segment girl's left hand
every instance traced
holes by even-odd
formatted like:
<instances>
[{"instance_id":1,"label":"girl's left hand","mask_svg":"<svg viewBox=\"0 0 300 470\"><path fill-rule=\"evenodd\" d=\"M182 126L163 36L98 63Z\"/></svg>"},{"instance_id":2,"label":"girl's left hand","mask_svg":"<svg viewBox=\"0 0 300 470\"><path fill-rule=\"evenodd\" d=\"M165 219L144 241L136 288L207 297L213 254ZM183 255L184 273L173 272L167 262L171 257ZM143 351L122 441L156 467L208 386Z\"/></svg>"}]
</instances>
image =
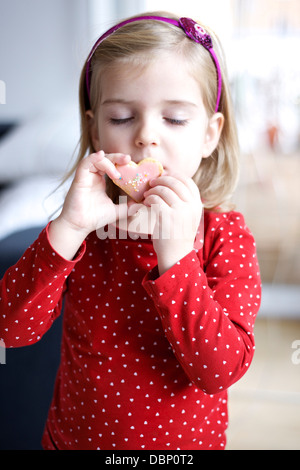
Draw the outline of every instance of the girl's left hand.
<instances>
[{"instance_id":1,"label":"girl's left hand","mask_svg":"<svg viewBox=\"0 0 300 470\"><path fill-rule=\"evenodd\" d=\"M193 250L196 235L200 222L203 208L198 187L191 178L175 174L177 175L163 175L149 183L151 187L145 194L144 204L154 210L156 215L156 221L153 236L153 245L157 255L158 261L158 267L160 275L166 271L177 262Z\"/></svg>"}]
</instances>

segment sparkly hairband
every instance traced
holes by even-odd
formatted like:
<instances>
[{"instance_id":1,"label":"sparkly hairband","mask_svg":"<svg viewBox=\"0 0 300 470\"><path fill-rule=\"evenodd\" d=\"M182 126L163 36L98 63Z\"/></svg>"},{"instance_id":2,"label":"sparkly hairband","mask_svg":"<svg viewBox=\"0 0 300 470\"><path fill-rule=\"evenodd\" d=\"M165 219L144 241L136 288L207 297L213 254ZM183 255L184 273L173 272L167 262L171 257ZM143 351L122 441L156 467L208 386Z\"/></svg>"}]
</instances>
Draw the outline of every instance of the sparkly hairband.
<instances>
[{"instance_id":1,"label":"sparkly hairband","mask_svg":"<svg viewBox=\"0 0 300 470\"><path fill-rule=\"evenodd\" d=\"M116 25L103 34L95 43L91 51L87 60L86 71L86 88L89 101L90 99L90 68L91 60L95 51L102 42L102 41L119 29L127 24L142 20L154 20L166 22L182 29L189 38L202 45L210 54L215 64L217 72L218 90L215 111L216 113L218 111L221 97L222 83L221 71L218 59L213 48L212 40L203 27L198 24L193 20L189 18L182 18L178 21L169 18L157 16L142 16L136 17L124 21Z\"/></svg>"}]
</instances>

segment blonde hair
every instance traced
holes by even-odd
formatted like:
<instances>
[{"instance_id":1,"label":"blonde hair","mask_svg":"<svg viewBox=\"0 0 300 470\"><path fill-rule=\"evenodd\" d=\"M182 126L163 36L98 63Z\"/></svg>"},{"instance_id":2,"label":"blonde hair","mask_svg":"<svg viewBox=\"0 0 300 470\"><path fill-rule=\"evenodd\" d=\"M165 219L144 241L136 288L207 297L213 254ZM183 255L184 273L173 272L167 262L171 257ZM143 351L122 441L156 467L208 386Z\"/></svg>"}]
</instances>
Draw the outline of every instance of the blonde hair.
<instances>
[{"instance_id":1,"label":"blonde hair","mask_svg":"<svg viewBox=\"0 0 300 470\"><path fill-rule=\"evenodd\" d=\"M189 61L191 73L200 85L205 106L208 116L214 115L217 95L217 79L215 65L209 53L204 47L189 39L180 28L163 22L141 20L124 26L106 38L96 50L91 62L90 105L87 95L85 77L87 60L82 70L79 91L81 122L81 135L77 160L65 179L72 174L80 161L86 154L95 152L90 136L86 112L89 108L96 114L99 104L101 91L99 85L101 73L109 67L115 67L121 63L127 63L144 66L157 57L158 52L175 50ZM222 76L222 91L219 110L224 116L224 124L221 136L217 147L210 157L203 159L193 179L197 185L205 208L211 210L231 210L230 200L237 183L239 168L239 153L237 133L226 68L223 51L217 36L207 26L203 26L213 39L213 46L219 60ZM119 189L107 178L107 192L116 203ZM152 12L145 15L165 16L177 20L176 15L163 12Z\"/></svg>"}]
</instances>

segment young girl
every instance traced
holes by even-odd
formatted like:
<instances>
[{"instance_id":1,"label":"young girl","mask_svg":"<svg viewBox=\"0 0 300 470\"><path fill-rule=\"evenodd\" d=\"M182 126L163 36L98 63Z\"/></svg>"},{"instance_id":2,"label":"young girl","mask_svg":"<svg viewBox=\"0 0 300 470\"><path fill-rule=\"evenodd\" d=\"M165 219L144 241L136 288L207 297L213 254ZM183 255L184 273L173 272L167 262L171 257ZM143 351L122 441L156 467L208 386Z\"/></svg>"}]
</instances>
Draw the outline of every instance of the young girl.
<instances>
[{"instance_id":1,"label":"young girl","mask_svg":"<svg viewBox=\"0 0 300 470\"><path fill-rule=\"evenodd\" d=\"M81 147L74 178L60 215L48 225L16 265L9 269L1 282L0 299L1 337L7 347L26 346L38 341L60 313L64 297L64 320L60 367L43 439L44 449L159 450L224 449L226 444L227 412L227 389L248 370L254 351L253 326L260 302L260 280L254 241L241 214L229 209L229 201L236 183L238 168L237 138L225 69L220 48L214 34L192 20L160 12L129 19L117 25L98 40L84 66L80 86L82 132ZM142 203L138 205L130 198L124 204L124 195L114 183L129 162L138 163L148 157L164 166L163 175L151 179ZM115 236L98 236L100 231L109 226L115 228ZM166 220L168 227L168 238L161 228ZM125 231L132 223L134 236Z\"/></svg>"}]
</instances>

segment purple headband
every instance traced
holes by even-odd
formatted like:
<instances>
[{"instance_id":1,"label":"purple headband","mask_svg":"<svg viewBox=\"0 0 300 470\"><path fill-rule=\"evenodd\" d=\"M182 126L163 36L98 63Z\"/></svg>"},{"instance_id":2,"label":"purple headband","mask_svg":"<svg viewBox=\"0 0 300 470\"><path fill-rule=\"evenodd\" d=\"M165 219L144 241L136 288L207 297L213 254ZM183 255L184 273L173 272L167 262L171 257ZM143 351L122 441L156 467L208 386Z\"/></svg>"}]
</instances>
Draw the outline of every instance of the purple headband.
<instances>
[{"instance_id":1,"label":"purple headband","mask_svg":"<svg viewBox=\"0 0 300 470\"><path fill-rule=\"evenodd\" d=\"M86 67L86 88L89 101L90 99L90 68L91 60L95 51L102 42L102 41L119 29L127 24L142 20L154 20L166 22L182 29L189 38L202 45L210 54L215 64L217 73L218 91L215 110L216 113L219 109L222 87L222 79L220 65L214 50L211 37L207 33L203 27L198 24L193 20L189 18L180 18L179 21L164 17L156 16L141 16L139 17L135 17L124 21L116 25L103 34L95 43L88 57Z\"/></svg>"}]
</instances>

